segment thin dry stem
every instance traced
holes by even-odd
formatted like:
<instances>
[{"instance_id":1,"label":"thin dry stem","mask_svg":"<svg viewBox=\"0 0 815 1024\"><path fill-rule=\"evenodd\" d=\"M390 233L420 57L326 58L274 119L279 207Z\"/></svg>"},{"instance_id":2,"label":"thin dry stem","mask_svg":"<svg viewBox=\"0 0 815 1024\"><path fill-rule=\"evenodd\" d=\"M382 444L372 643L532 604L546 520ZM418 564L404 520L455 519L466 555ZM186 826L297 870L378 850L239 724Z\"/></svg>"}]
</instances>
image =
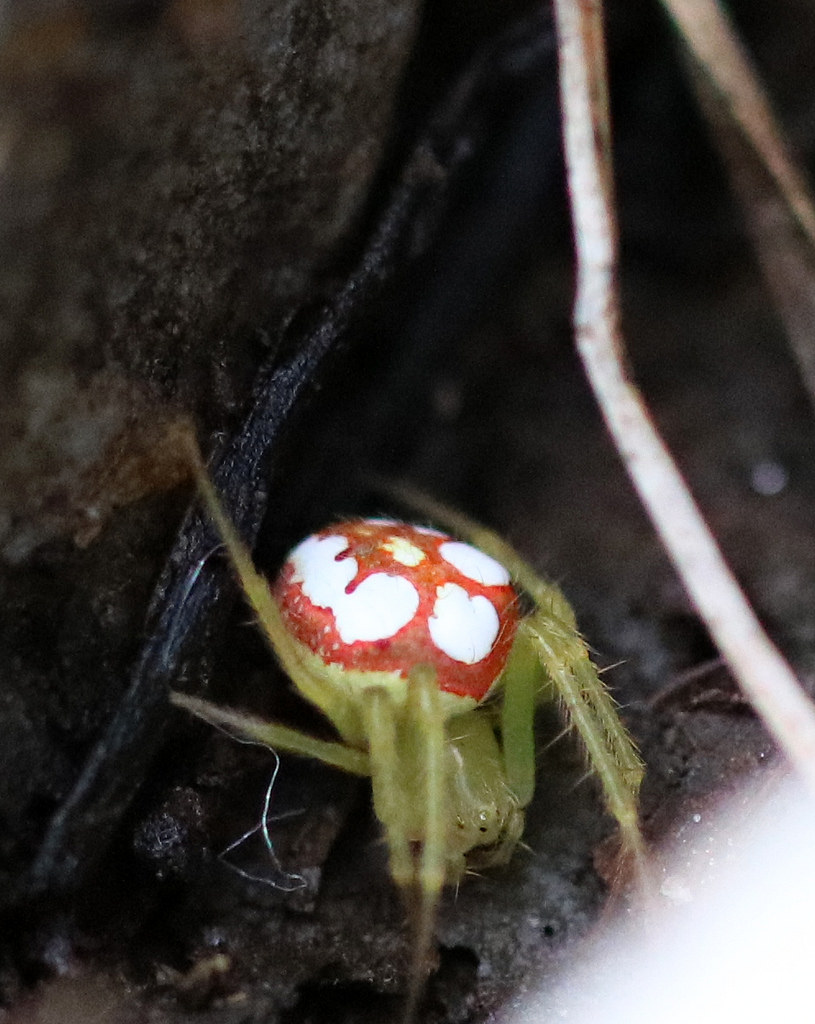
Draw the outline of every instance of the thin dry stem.
<instances>
[{"instance_id":1,"label":"thin dry stem","mask_svg":"<svg viewBox=\"0 0 815 1024\"><path fill-rule=\"evenodd\" d=\"M806 233L802 232L786 197L756 148L750 145L725 98L712 84L710 72L694 62L692 78L702 111L710 125L712 138L722 157L734 192L740 202L772 300L782 321L803 382L815 409L815 249ZM801 200L811 205L811 200L801 183Z\"/></svg>"},{"instance_id":2,"label":"thin dry stem","mask_svg":"<svg viewBox=\"0 0 815 1024\"><path fill-rule=\"evenodd\" d=\"M747 695L786 754L815 791L815 713L788 664L767 637L722 556L625 367L616 282L617 247L605 102L595 102L607 92L600 0L555 0L566 160L578 261L575 324L579 352L611 433L640 497L698 610Z\"/></svg>"},{"instance_id":3,"label":"thin dry stem","mask_svg":"<svg viewBox=\"0 0 815 1024\"><path fill-rule=\"evenodd\" d=\"M811 245L815 249L815 210L804 179L790 156L781 131L777 125L769 102L736 33L718 0L661 0L679 30L692 55L729 108L733 118L768 170Z\"/></svg>"}]
</instances>

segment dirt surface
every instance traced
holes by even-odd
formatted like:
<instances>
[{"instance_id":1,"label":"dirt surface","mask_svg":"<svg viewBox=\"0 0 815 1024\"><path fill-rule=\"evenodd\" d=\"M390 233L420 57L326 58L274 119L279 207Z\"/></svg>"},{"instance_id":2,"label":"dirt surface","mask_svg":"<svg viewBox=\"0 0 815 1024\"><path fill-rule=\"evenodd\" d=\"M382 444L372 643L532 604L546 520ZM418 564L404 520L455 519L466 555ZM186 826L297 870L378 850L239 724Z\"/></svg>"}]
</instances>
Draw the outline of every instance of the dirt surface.
<instances>
[{"instance_id":1,"label":"dirt surface","mask_svg":"<svg viewBox=\"0 0 815 1024\"><path fill-rule=\"evenodd\" d=\"M4 930L0 954L0 1020L37 1023L97 1019L108 1024L379 1024L399 1018L410 962L411 938L363 782L284 756L272 804L277 869L256 836L222 860L220 851L256 824L271 768L268 752L236 744L161 705L160 731L129 768L138 785L118 809L109 842L100 825L95 853L74 884L34 888L29 870L98 738L124 698L145 627L145 607L189 496L170 457L154 483L127 498L96 537L33 532L4 562L2 840ZM696 818L747 779L769 786L779 762L763 729L735 690L641 511L603 428L570 343L571 255L558 161L553 63L497 110L502 129L463 180L426 246L427 220L412 241L419 258L398 268L289 424L276 452L269 510L259 540L259 558L272 569L290 545L330 516L393 509L371 483L376 475L402 477L494 526L567 593L643 752L649 770L643 793L644 828L656 847L692 836ZM815 683L815 419L716 162L684 86L670 33L647 4L611 23L623 238L625 318L635 373L725 552L774 637L808 683ZM541 714L538 786L522 847L511 863L445 894L421 1020L434 1024L502 1020L533 985L552 978L552 1000L539 1019L557 1018L556 978L606 906L611 827L572 741L560 738L556 713ZM177 310L182 339L174 360L155 337L157 376L140 377L110 342L125 379L171 400L172 416L157 419L156 450L173 453L173 417L191 407L203 428L231 426L246 403L259 345L247 343L228 372L230 400L210 382L218 375L228 306L229 338L286 318L259 315L258 288L321 265L350 222L335 211L299 261L276 242L247 260L228 244L211 287L243 296L203 315ZM322 724L291 695L240 606L229 613L226 594L224 620L196 660L180 662L181 686L278 715L317 732ZM815 19L801 4L763 5L743 4L743 25L777 94L795 145L812 167L814 98L800 51L780 41L813 37ZM466 45L445 54L438 33L449 30L443 7L433 34L424 29L409 86L421 90L467 66ZM421 118L403 98L394 121L393 177ZM273 189L268 181L243 223L283 217L264 205ZM147 259L169 293L182 292L177 271ZM378 137L389 132L388 105L380 96ZM336 257L327 277L341 280L348 263ZM683 879L672 876L661 898L674 899ZM139 465L155 468L142 434ZM131 296L128 316L151 315ZM161 221L142 209L134 224ZM55 287L53 305L65 310L64 293ZM118 286L113 272L95 296ZM27 447L15 449L25 477ZM256 160L270 146L268 124ZM306 886L286 893L296 874Z\"/></svg>"}]
</instances>

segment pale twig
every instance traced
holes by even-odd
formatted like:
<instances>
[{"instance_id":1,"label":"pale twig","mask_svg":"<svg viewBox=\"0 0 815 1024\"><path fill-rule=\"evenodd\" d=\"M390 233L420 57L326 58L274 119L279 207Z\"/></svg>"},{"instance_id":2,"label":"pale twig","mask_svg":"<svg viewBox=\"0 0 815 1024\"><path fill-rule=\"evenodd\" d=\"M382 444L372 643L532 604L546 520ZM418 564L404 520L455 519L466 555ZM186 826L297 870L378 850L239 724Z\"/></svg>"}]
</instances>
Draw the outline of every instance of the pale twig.
<instances>
[{"instance_id":1,"label":"pale twig","mask_svg":"<svg viewBox=\"0 0 815 1024\"><path fill-rule=\"evenodd\" d=\"M662 0L686 45L694 71L693 80L703 113L711 126L712 139L722 155L734 192L741 202L767 284L783 324L811 401L815 407L815 268L815 205L803 174L797 169L753 66L744 54L734 29L715 0Z\"/></svg>"},{"instance_id":2,"label":"pale twig","mask_svg":"<svg viewBox=\"0 0 815 1024\"><path fill-rule=\"evenodd\" d=\"M815 248L815 211L804 179L790 156L766 95L739 40L718 0L661 0L664 6L675 23L692 55L729 108L733 118L769 172L811 245Z\"/></svg>"},{"instance_id":3,"label":"pale twig","mask_svg":"<svg viewBox=\"0 0 815 1024\"><path fill-rule=\"evenodd\" d=\"M722 556L625 367L616 281L617 246L607 115L607 93L601 3L597 0L555 0L565 152L577 254L577 290L574 316L578 349L609 429L640 497L702 618L747 695L786 754L815 791L815 713L788 664L767 637Z\"/></svg>"},{"instance_id":4,"label":"pale twig","mask_svg":"<svg viewBox=\"0 0 815 1024\"><path fill-rule=\"evenodd\" d=\"M711 125L714 142L723 158L733 192L740 201L772 302L783 324L792 353L797 362L801 379L815 409L815 253L815 249L800 230L784 199L754 152L747 147L724 107L710 88L707 80L698 75L695 83L701 106Z\"/></svg>"}]
</instances>

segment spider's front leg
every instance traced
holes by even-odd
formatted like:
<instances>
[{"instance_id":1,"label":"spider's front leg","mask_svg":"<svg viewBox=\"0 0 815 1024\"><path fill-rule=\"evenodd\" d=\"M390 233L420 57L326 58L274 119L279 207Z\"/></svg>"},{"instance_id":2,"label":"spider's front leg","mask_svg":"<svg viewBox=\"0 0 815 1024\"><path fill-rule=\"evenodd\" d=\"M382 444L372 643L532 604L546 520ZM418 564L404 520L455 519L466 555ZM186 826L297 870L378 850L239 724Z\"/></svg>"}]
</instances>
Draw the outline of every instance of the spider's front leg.
<instances>
[{"instance_id":1,"label":"spider's front leg","mask_svg":"<svg viewBox=\"0 0 815 1024\"><path fill-rule=\"evenodd\" d=\"M271 749L317 760L351 774L367 777L371 774L371 761L366 752L341 742L320 739L292 727L257 717L241 710L217 705L209 701L177 691L171 691L169 695L170 703L188 712L242 742L256 743Z\"/></svg>"},{"instance_id":2,"label":"spider's front leg","mask_svg":"<svg viewBox=\"0 0 815 1024\"><path fill-rule=\"evenodd\" d=\"M399 695L383 687L373 687L364 693L364 720L368 739L374 809L385 830L392 877L406 895L409 908L414 912L414 946L404 1018L408 1022L413 1020L425 975L425 962L432 943L432 931L441 890L446 880L448 852L446 838L450 810L447 788L447 744L444 709L441 702L436 674L430 665L418 665L409 672L406 689Z\"/></svg>"}]
</instances>

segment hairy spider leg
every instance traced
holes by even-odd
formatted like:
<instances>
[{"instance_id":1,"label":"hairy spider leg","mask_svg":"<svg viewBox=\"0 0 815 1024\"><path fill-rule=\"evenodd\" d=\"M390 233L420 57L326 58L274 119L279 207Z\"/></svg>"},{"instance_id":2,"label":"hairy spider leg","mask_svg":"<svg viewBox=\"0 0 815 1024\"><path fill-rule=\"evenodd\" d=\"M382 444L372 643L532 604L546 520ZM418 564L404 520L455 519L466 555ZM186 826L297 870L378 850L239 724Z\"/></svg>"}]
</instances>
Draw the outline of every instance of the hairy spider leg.
<instances>
[{"instance_id":1,"label":"hairy spider leg","mask_svg":"<svg viewBox=\"0 0 815 1024\"><path fill-rule=\"evenodd\" d=\"M527 807L534 793L536 764L534 726L535 709L546 685L535 650L530 643L524 642L525 636L519 628L510 657L501 680L503 691L500 716L500 726L502 741L502 754L507 784L514 794L520 807Z\"/></svg>"},{"instance_id":2,"label":"hairy spider leg","mask_svg":"<svg viewBox=\"0 0 815 1024\"><path fill-rule=\"evenodd\" d=\"M414 922L415 939L409 986L403 1018L405 1024L413 1021L425 975L424 964L432 943L434 922L441 890L445 880L447 851L446 836L447 809L446 762L446 731L435 672L426 666L417 666L409 674L409 693L406 708L409 719L405 739L416 746L415 754L422 769L421 782L424 810L423 837L417 876L418 888L418 904Z\"/></svg>"},{"instance_id":3,"label":"hairy spider leg","mask_svg":"<svg viewBox=\"0 0 815 1024\"><path fill-rule=\"evenodd\" d=\"M370 760L366 752L340 742L324 741L293 728L261 719L243 712L217 706L207 701L177 692L171 692L171 702L216 726L224 729L239 738L249 739L286 752L317 759L353 774L370 776ZM196 445L190 440L190 458L205 505L226 547L244 593L257 617L259 625L286 672L292 677L300 677L300 673L278 608L270 592L267 581L255 570L250 554L223 509L220 501L202 465Z\"/></svg>"},{"instance_id":4,"label":"hairy spider leg","mask_svg":"<svg viewBox=\"0 0 815 1024\"><path fill-rule=\"evenodd\" d=\"M513 671L514 651L505 678L503 727L510 730L503 743L508 775L522 800L528 793L532 774L529 755L535 756L526 730L532 726L528 714L532 673L525 675L523 662L534 656L539 661L560 702L569 724L574 726L588 755L591 770L599 779L605 804L619 826L623 860L629 858L644 893L651 891L645 848L639 824L638 795L645 768L635 745L621 721L616 704L591 661L586 643L580 634L572 608L556 585L544 581L501 537L470 518L412 488L396 485L389 488L394 495L460 536L504 565L517 585L533 599L536 608L521 624L516 645L519 670Z\"/></svg>"},{"instance_id":5,"label":"hairy spider leg","mask_svg":"<svg viewBox=\"0 0 815 1024\"><path fill-rule=\"evenodd\" d=\"M364 710L365 723L368 736L374 809L385 830L389 851L390 872L395 882L406 889L413 882L414 868L403 802L400 798L401 782L403 778L411 778L416 765L406 765L400 754L400 739L397 735L397 719L395 715L391 695L382 688L373 688L365 695Z\"/></svg>"},{"instance_id":6,"label":"hairy spider leg","mask_svg":"<svg viewBox=\"0 0 815 1024\"><path fill-rule=\"evenodd\" d=\"M643 764L633 743L620 720L613 699L599 678L580 635L552 617L545 609L539 608L521 626L533 643L541 663L553 685L568 722L574 726L586 751L591 770L599 779L606 807L618 824L624 860L630 857L639 882L647 892L649 887L644 844L639 825L638 794L644 771Z\"/></svg>"},{"instance_id":7,"label":"hairy spider leg","mask_svg":"<svg viewBox=\"0 0 815 1024\"><path fill-rule=\"evenodd\" d=\"M349 773L365 777L371 774L370 760L366 752L336 741L321 740L299 730L252 715L246 712L214 704L209 701L177 691L170 691L171 703L242 741L251 741L276 750L315 759Z\"/></svg>"},{"instance_id":8,"label":"hairy spider leg","mask_svg":"<svg viewBox=\"0 0 815 1024\"><path fill-rule=\"evenodd\" d=\"M445 881L447 854L446 827L449 810L447 803L447 739L443 712L435 673L431 667L419 665L409 672L407 699L403 705L396 705L391 694L383 689L374 687L366 695L365 712L370 754L374 808L385 829L389 850L391 875L396 883L413 898L407 902L414 913L414 944L409 987L404 1014L405 1022L413 1021L424 978L424 964L432 942L432 928L442 887ZM420 850L414 858L411 844L421 840Z\"/></svg>"}]
</instances>

